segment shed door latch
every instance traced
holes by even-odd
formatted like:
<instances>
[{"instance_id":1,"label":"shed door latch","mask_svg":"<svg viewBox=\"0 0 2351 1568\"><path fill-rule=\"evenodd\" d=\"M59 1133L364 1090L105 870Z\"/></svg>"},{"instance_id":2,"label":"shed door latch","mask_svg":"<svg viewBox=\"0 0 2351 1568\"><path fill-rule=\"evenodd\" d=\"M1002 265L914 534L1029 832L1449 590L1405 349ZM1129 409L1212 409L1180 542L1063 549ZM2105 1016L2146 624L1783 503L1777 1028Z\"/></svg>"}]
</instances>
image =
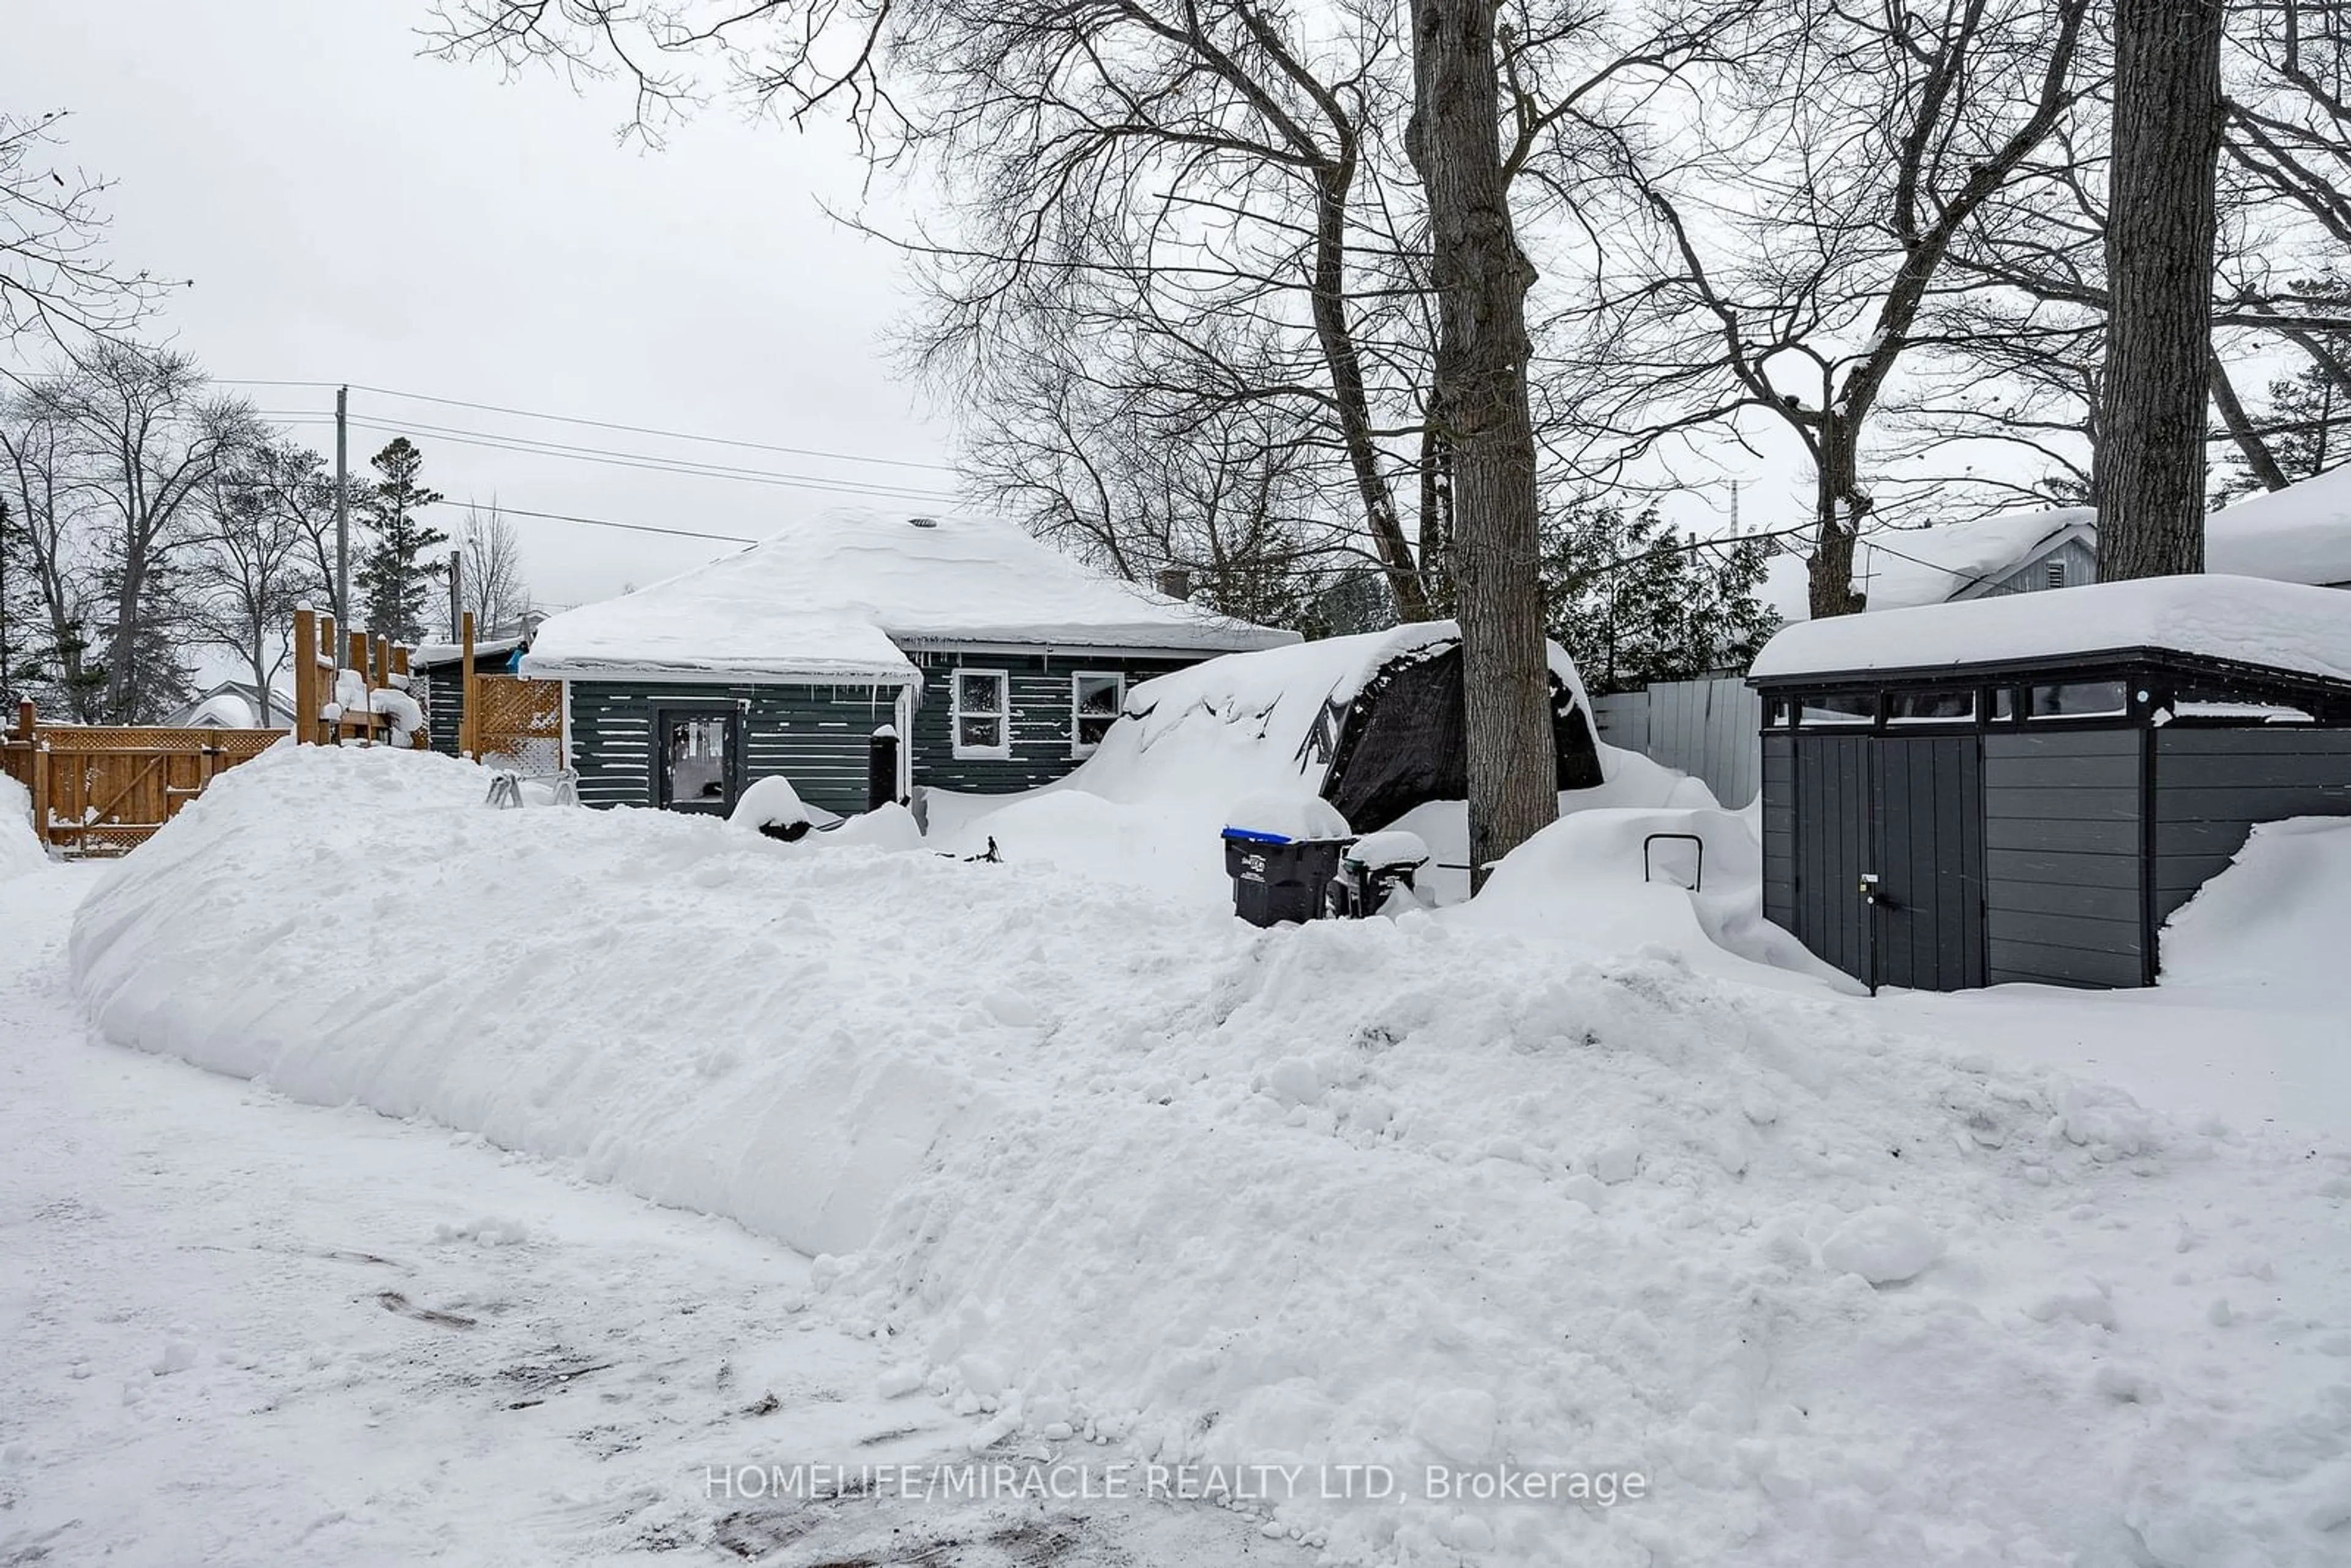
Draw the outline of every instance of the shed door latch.
<instances>
[{"instance_id":1,"label":"shed door latch","mask_svg":"<svg viewBox=\"0 0 2351 1568\"><path fill-rule=\"evenodd\" d=\"M1898 907L1895 900L1883 890L1880 874L1874 873L1864 873L1860 877L1857 890L1865 903L1874 906L1882 905L1890 908Z\"/></svg>"}]
</instances>

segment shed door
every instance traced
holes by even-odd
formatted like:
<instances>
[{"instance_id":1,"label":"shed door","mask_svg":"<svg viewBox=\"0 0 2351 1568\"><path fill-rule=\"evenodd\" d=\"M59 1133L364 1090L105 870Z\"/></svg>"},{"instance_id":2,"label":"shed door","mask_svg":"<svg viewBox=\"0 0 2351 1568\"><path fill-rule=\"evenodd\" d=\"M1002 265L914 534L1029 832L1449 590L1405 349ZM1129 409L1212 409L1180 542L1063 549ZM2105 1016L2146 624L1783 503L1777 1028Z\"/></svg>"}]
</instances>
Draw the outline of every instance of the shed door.
<instances>
[{"instance_id":1,"label":"shed door","mask_svg":"<svg viewBox=\"0 0 2351 1568\"><path fill-rule=\"evenodd\" d=\"M1876 909L1877 981L1885 985L1943 991L1987 984L1984 945L1984 839L1980 748L1977 735L1935 737L1890 735L1873 737L1876 819L1875 865L1885 897Z\"/></svg>"},{"instance_id":2,"label":"shed door","mask_svg":"<svg viewBox=\"0 0 2351 1568\"><path fill-rule=\"evenodd\" d=\"M724 814L732 810L739 775L740 738L736 708L730 706L663 707L655 712L653 758L655 800L664 809Z\"/></svg>"},{"instance_id":3,"label":"shed door","mask_svg":"<svg viewBox=\"0 0 2351 1568\"><path fill-rule=\"evenodd\" d=\"M1816 956L1860 979L1923 989L1956 989L1987 984L1984 939L1984 847L1980 737L1973 733L1934 736L1799 732L1791 744L1789 781L1792 888L1784 902L1794 935ZM1862 877L1877 874L1882 899L1874 908L1861 897Z\"/></svg>"}]
</instances>

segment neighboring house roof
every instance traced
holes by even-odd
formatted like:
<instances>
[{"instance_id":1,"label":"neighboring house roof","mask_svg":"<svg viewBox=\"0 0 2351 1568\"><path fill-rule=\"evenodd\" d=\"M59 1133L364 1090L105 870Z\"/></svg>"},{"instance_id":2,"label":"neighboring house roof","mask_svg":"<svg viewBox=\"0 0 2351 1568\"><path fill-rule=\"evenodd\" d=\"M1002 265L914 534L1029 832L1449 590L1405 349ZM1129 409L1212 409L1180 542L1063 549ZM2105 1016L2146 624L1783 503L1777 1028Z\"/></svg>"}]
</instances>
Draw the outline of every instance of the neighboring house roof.
<instances>
[{"instance_id":1,"label":"neighboring house roof","mask_svg":"<svg viewBox=\"0 0 2351 1568\"><path fill-rule=\"evenodd\" d=\"M748 679L911 684L917 674L902 649L989 645L1069 650L1148 650L1210 654L1270 647L1299 641L1298 635L1238 621L1098 574L1001 519L960 516L917 518L860 508L837 508L797 522L756 546L617 599L567 611L542 622L522 666L525 675L584 678L622 674L687 680Z\"/></svg>"},{"instance_id":2,"label":"neighboring house roof","mask_svg":"<svg viewBox=\"0 0 2351 1568\"><path fill-rule=\"evenodd\" d=\"M282 688L274 694L266 717L258 689L252 682L229 680L218 683L162 722L163 727L275 728L291 727L292 694Z\"/></svg>"},{"instance_id":3,"label":"neighboring house roof","mask_svg":"<svg viewBox=\"0 0 2351 1568\"><path fill-rule=\"evenodd\" d=\"M2210 570L2327 586L2351 586L2351 465L2299 482L2283 490L2255 495L2212 516L2207 523L2207 566Z\"/></svg>"},{"instance_id":4,"label":"neighboring house roof","mask_svg":"<svg viewBox=\"0 0 2351 1568\"><path fill-rule=\"evenodd\" d=\"M1750 677L1761 681L1874 671L1921 672L2060 656L2156 650L2351 681L2351 596L2325 587L2206 573L2079 586L2056 594L2023 593L1794 624L1776 633L1756 659Z\"/></svg>"},{"instance_id":5,"label":"neighboring house roof","mask_svg":"<svg viewBox=\"0 0 2351 1568\"><path fill-rule=\"evenodd\" d=\"M1856 546L1855 577L1871 612L1979 597L1993 584L2078 538L2095 549L2095 513L2089 507L2067 507L2004 513L1975 521L1911 530L1887 528L1865 537ZM2351 587L2351 465L2275 491L2259 494L2209 517L2206 527L2207 570L2214 573L2319 586ZM1800 555L1782 555L1770 561L1757 596L1790 623L1809 617L1806 563Z\"/></svg>"},{"instance_id":6,"label":"neighboring house roof","mask_svg":"<svg viewBox=\"0 0 2351 1568\"><path fill-rule=\"evenodd\" d=\"M1865 536L1855 545L1855 582L1872 612L1977 598L2004 577L2062 547L2069 538L2095 539L2095 512L2087 507L2007 512L1971 521L1914 529L1885 528ZM1802 556L1782 555L1771 561L1758 596L1789 622L1809 615L1807 567Z\"/></svg>"}]
</instances>

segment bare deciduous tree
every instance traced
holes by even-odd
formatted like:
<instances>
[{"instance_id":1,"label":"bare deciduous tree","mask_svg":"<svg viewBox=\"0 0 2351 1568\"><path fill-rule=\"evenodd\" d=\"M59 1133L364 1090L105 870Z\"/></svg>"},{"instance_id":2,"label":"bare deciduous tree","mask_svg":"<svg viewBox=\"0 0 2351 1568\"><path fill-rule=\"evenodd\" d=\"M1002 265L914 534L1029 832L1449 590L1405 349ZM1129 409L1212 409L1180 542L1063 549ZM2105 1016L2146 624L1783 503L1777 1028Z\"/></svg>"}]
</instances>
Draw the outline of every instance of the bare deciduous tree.
<instances>
[{"instance_id":1,"label":"bare deciduous tree","mask_svg":"<svg viewBox=\"0 0 2351 1568\"><path fill-rule=\"evenodd\" d=\"M54 338L73 331L111 336L130 329L171 286L142 272L125 271L106 256L101 243L108 220L99 204L107 184L55 162L65 114L53 111L29 116L0 112L0 341L37 329Z\"/></svg>"},{"instance_id":2,"label":"bare deciduous tree","mask_svg":"<svg viewBox=\"0 0 2351 1568\"><path fill-rule=\"evenodd\" d=\"M1416 99L1406 142L1426 189L1432 235L1432 275L1441 319L1435 378L1437 420L1452 465L1454 500L1453 564L1462 634L1470 864L1474 889L1489 867L1557 818L1557 777L1546 660L1535 444L1529 399L1526 300L1537 275L1516 238L1499 121L1501 99L1496 7L1488 0L1414 0L1412 18Z\"/></svg>"},{"instance_id":3,"label":"bare deciduous tree","mask_svg":"<svg viewBox=\"0 0 2351 1568\"><path fill-rule=\"evenodd\" d=\"M301 514L284 506L277 479L286 448L266 441L223 465L204 487L198 531L187 554L186 580L190 625L204 641L234 652L244 662L262 706L256 722L272 725L275 681L288 654L288 626L309 581L309 546Z\"/></svg>"},{"instance_id":4,"label":"bare deciduous tree","mask_svg":"<svg viewBox=\"0 0 2351 1568\"><path fill-rule=\"evenodd\" d=\"M486 507L469 505L458 529L460 610L473 612L477 628L485 634L504 634L507 628L518 629L536 608L523 569L519 538L512 520L504 516L494 497ZM457 640L458 628L451 627L451 641Z\"/></svg>"},{"instance_id":5,"label":"bare deciduous tree","mask_svg":"<svg viewBox=\"0 0 2351 1568\"><path fill-rule=\"evenodd\" d=\"M1865 445L1901 373L1940 342L1932 308L1954 286L1947 271L1964 235L2056 133L2085 88L2077 62L2088 0L1947 0L1928 9L1762 6L1725 50L1734 61L1692 79L1679 105L1697 126L1622 141L1620 179L1633 198L1620 217L1655 240L1602 276L1581 366L1597 419L1619 439L1618 456L1641 457L1699 431L1743 438L1760 418L1794 437L1815 476L1810 612L1826 617L1861 608L1852 582L1853 544L1879 500L1865 479Z\"/></svg>"}]
</instances>

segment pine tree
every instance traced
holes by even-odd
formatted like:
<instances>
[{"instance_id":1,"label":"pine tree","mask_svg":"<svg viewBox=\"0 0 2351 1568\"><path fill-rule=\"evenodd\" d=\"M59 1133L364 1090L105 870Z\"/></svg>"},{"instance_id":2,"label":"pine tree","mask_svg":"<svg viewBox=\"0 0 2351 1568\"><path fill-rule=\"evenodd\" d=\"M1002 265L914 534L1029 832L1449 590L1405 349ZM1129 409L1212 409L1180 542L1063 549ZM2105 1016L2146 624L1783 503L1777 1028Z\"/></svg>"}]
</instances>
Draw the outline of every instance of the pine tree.
<instances>
[{"instance_id":1,"label":"pine tree","mask_svg":"<svg viewBox=\"0 0 2351 1568\"><path fill-rule=\"evenodd\" d=\"M420 516L423 509L444 499L441 494L419 483L423 455L406 436L396 437L370 461L381 477L365 497L364 512L372 537L359 567L356 584L369 632L412 644L424 638L424 611L435 582L445 577L446 562L434 552L449 542L449 536L428 526Z\"/></svg>"},{"instance_id":2,"label":"pine tree","mask_svg":"<svg viewBox=\"0 0 2351 1568\"><path fill-rule=\"evenodd\" d=\"M1593 694L1635 689L1651 682L1691 678L1746 664L1778 624L1778 616L1755 597L1770 554L1767 541L1750 538L1713 541L1685 538L1662 521L1654 507L1631 515L1613 505L1582 505L1548 527L1541 570L1552 635L1567 650Z\"/></svg>"}]
</instances>

